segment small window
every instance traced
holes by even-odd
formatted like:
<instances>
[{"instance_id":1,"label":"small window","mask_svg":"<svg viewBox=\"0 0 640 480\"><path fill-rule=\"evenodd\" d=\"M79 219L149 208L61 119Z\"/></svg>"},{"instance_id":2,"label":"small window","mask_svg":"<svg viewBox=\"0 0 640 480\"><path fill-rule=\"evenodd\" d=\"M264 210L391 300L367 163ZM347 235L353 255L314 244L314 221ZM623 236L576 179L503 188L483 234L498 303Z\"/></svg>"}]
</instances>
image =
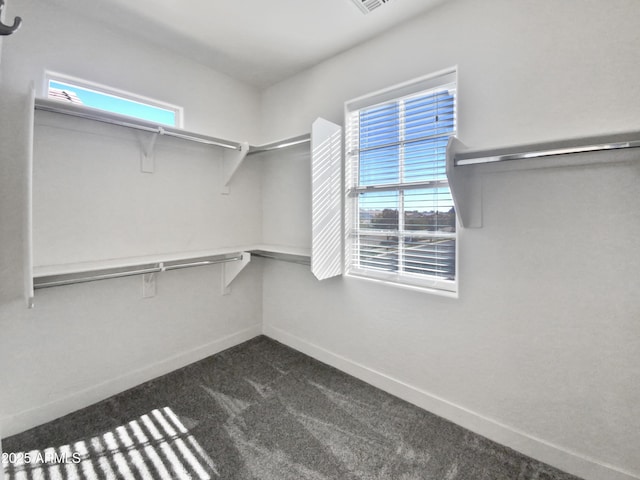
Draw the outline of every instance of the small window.
<instances>
[{"instance_id":1,"label":"small window","mask_svg":"<svg viewBox=\"0 0 640 480\"><path fill-rule=\"evenodd\" d=\"M48 74L46 87L48 99L72 103L101 110L112 113L124 115L158 124L177 127L182 127L182 108L167 104L88 82L59 75Z\"/></svg>"},{"instance_id":2,"label":"small window","mask_svg":"<svg viewBox=\"0 0 640 480\"><path fill-rule=\"evenodd\" d=\"M447 142L456 129L456 79L454 71L406 84L349 102L346 106L347 149L346 182L348 244L346 253L348 274L383 280L394 283L439 290L457 291L456 258L457 249L456 216L445 168Z\"/></svg>"}]
</instances>

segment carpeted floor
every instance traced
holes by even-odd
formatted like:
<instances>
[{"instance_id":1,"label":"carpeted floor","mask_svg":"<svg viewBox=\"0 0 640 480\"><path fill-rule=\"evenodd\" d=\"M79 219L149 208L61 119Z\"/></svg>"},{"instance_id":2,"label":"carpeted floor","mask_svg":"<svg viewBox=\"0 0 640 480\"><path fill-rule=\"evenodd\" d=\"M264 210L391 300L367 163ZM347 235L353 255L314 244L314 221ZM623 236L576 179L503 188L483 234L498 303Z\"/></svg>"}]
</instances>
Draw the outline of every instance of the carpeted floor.
<instances>
[{"instance_id":1,"label":"carpeted floor","mask_svg":"<svg viewBox=\"0 0 640 480\"><path fill-rule=\"evenodd\" d=\"M572 480L576 478L510 450L409 404L265 337L258 338L57 420L23 433L3 440L3 450L13 462L5 464L6 480L55 479L69 480L76 479L255 479L276 480L329 479L538 480Z\"/></svg>"}]
</instances>

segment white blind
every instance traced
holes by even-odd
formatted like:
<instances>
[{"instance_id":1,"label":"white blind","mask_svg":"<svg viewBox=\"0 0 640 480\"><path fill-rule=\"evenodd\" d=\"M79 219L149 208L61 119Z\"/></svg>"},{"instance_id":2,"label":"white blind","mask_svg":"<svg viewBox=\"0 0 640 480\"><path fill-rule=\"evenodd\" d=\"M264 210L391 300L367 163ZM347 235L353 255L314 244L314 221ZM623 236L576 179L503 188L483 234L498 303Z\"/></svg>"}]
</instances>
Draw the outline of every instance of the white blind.
<instances>
[{"instance_id":1,"label":"white blind","mask_svg":"<svg viewBox=\"0 0 640 480\"><path fill-rule=\"evenodd\" d=\"M448 75L445 83L420 91L348 112L347 119L347 193L351 216L348 254L351 273L379 277L409 284L432 286L451 290L455 289L456 261L456 222L455 211L446 176L445 165L446 146L456 127L455 110L456 85Z\"/></svg>"}]
</instances>

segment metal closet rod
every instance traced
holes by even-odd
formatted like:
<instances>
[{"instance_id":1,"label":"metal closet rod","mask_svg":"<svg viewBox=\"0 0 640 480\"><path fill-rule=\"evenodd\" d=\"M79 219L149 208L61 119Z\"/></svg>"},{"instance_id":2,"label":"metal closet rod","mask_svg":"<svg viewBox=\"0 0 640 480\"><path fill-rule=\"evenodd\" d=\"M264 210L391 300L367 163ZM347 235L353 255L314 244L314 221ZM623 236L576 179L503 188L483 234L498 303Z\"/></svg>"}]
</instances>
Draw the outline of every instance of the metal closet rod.
<instances>
[{"instance_id":1,"label":"metal closet rod","mask_svg":"<svg viewBox=\"0 0 640 480\"><path fill-rule=\"evenodd\" d=\"M170 127L159 125L141 120L88 107L66 103L55 100L43 99L39 98L35 100L35 109L45 111L68 115L100 122L178 138L204 144L219 146L225 148L235 150L241 150L241 144L221 139Z\"/></svg>"},{"instance_id":2,"label":"metal closet rod","mask_svg":"<svg viewBox=\"0 0 640 480\"><path fill-rule=\"evenodd\" d=\"M298 145L305 143L309 143L311 140L311 134L304 134L298 136L283 140L259 146L251 146L247 154L250 155L270 151L286 148Z\"/></svg>"},{"instance_id":3,"label":"metal closet rod","mask_svg":"<svg viewBox=\"0 0 640 480\"><path fill-rule=\"evenodd\" d=\"M218 146L234 150L241 150L241 144L214 137L212 137L167 126L159 125L141 120L84 106L47 99L37 98L35 102L35 109L45 111L77 117L100 122L173 137L205 144ZM310 133L259 146L250 146L247 156L249 155L284 148L310 142Z\"/></svg>"},{"instance_id":4,"label":"metal closet rod","mask_svg":"<svg viewBox=\"0 0 640 480\"><path fill-rule=\"evenodd\" d=\"M120 267L101 269L79 272L38 277L34 278L34 288L36 289L90 282L94 281L160 272L179 269L209 265L224 263L235 261L242 259L242 251L237 253L209 256L194 258L186 260L177 260L162 262L155 262L144 264Z\"/></svg>"},{"instance_id":5,"label":"metal closet rod","mask_svg":"<svg viewBox=\"0 0 640 480\"><path fill-rule=\"evenodd\" d=\"M525 145L517 147L507 147L503 148L472 151L462 151L455 153L454 160L455 166L460 166L507 161L546 157L562 155L615 150L640 147L640 132L630 132L628 133L616 134L605 136L598 136L567 140Z\"/></svg>"}]
</instances>

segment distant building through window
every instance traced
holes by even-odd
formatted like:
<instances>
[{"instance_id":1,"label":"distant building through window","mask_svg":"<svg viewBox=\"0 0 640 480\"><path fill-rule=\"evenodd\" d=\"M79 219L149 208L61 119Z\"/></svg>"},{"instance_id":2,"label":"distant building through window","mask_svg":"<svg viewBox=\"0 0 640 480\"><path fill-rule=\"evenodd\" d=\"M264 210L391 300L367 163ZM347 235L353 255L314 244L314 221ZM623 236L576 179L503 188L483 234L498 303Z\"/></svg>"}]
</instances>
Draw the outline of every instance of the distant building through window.
<instances>
[{"instance_id":1,"label":"distant building through window","mask_svg":"<svg viewBox=\"0 0 640 480\"><path fill-rule=\"evenodd\" d=\"M177 127L181 127L181 108L158 102L151 101L145 98L112 89L104 88L80 81L76 82L50 77L47 82L47 94L48 98L93 108L107 112L124 115L158 124Z\"/></svg>"}]
</instances>

